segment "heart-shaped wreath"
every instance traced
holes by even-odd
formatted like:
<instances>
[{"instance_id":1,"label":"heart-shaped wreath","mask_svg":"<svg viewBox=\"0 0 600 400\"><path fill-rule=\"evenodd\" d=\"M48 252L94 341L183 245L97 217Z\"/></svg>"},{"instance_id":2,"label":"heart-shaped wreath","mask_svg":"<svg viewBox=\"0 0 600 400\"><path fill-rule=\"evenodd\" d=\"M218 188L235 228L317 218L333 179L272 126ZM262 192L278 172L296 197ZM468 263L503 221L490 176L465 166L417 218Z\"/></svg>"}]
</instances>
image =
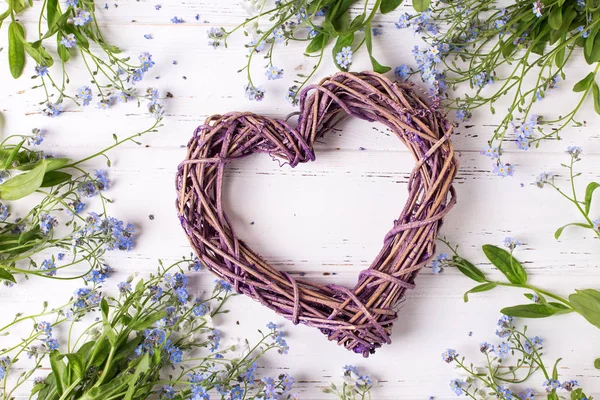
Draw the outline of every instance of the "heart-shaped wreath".
<instances>
[{"instance_id":1,"label":"heart-shaped wreath","mask_svg":"<svg viewBox=\"0 0 600 400\"><path fill-rule=\"evenodd\" d=\"M406 82L393 82L374 72L338 73L303 91L300 96L300 113L296 129L283 121L247 112L236 112L208 117L204 125L197 128L188 145L187 157L179 166L176 181L178 196L177 207L180 221L199 259L218 276L232 285L238 293L243 293L275 311L296 324L301 323L318 328L331 340L366 357L384 343L390 343L391 327L397 316L395 308L407 289L414 288L414 277L434 254L436 237L444 216L457 201L452 183L458 168L450 138L453 128L440 112L430 106L418 95L416 86ZM383 247L369 268L361 272L353 289L335 285L322 285L292 276L271 266L237 237L222 205L222 190L225 167L228 162L256 152L263 152L283 160L291 166L314 159L313 144L349 114L367 121L378 121L393 131L412 153L416 162L408 183L408 199L399 217L385 237Z\"/></svg>"}]
</instances>

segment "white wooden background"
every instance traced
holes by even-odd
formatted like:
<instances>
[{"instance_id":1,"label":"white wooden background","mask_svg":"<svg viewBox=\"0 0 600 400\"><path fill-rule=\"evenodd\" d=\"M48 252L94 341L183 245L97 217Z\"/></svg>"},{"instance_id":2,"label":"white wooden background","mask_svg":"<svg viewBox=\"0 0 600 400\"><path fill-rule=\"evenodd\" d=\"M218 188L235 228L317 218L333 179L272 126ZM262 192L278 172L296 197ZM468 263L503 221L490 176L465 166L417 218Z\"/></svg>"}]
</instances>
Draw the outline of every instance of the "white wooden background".
<instances>
[{"instance_id":1,"label":"white wooden background","mask_svg":"<svg viewBox=\"0 0 600 400\"><path fill-rule=\"evenodd\" d=\"M129 144L112 153L112 214L136 223L138 242L132 253L110 254L110 265L119 272L112 285L130 273L147 273L154 269L158 258L171 261L191 251L175 214L174 171L186 151L182 148L195 128L210 114L244 109L282 118L295 109L282 100L295 71L308 71L312 64L299 55L301 51L295 46L277 48L274 64L285 69L285 79L272 83L264 78L261 59L256 64L256 80L263 83L268 93L263 103L250 102L243 97L244 76L235 72L244 64L246 52L242 35L232 41L229 49L214 50L207 45L206 30L212 26L233 26L243 20L244 13L236 0L111 0L107 11L99 7L98 15L109 38L132 56L150 50L157 64L140 88L152 85L175 96L165 101L167 113L163 130L143 138L143 147ZM383 127L350 120L339 131L318 143L316 162L290 169L260 155L231 165L226 186L227 209L239 234L271 263L294 274L302 272L314 280L352 285L359 271L368 266L405 201L406 181L414 163L399 142ZM526 301L520 292L504 289L473 296L469 303L463 304L462 293L474 285L452 269L437 277L428 268L418 276L417 285L401 308L391 344L368 359L347 352L310 327L294 326L243 296L230 302L231 313L220 321L224 338L256 337L256 330L271 320L284 325L291 349L287 356L268 356L262 364L265 375L285 371L296 377L299 397L306 399L327 398L320 390L331 381L339 381L343 364L354 364L374 377L373 399L454 398L447 385L457 372L441 361L440 353L451 346L477 363L479 341L494 340L495 323L501 307ZM514 236L525 243L516 253L528 269L532 283L566 295L576 288L600 287L599 242L585 231L567 230L559 242L551 236L557 227L578 218L576 212L549 189L541 190L530 184L541 170L561 172L559 164L568 160L564 150L569 145L581 145L586 153L580 166L583 183L600 177L600 121L589 109L580 116L588 122L584 127L567 129L561 141L546 142L538 149L525 152L508 142L505 159L517 165L515 177L502 179L491 174L489 160L479 154L499 118L481 110L467 127L459 127L454 138L461 165L456 181L459 203L446 219L442 233L474 261L483 261L480 246L486 243L500 244L506 235ZM111 143L112 132L124 136L151 125L144 108L122 104L106 112L72 107L55 120L42 116L39 111L40 91L30 90L33 65L28 63L24 79L10 80L5 49L0 52L0 107L3 135L41 127L49 132L43 147L51 152L72 157L87 155ZM548 362L563 356L560 371L564 379L578 379L590 394L600 395L600 371L593 369L593 359L600 356L600 332L576 315L527 322L531 332L545 338ZM44 299L58 305L76 288L76 283L32 280L12 289L0 288L1 322L8 320L16 311L36 311ZM410 30L399 31L393 26L399 12L380 18L384 34L373 39L380 62L394 66L412 62L411 48L417 41ZM588 72L584 62L570 65L571 81L543 102L543 115L561 113L572 98L569 86ZM72 91L88 82L81 63L71 65ZM214 278L204 270L193 281L199 292L210 289ZM354 70L370 68L364 54L355 57ZM22 19L29 28L35 25L36 13L27 13ZM335 71L328 61L317 79ZM0 47L6 46L6 24L0 33ZM187 22L175 25L169 21L175 15ZM600 218L600 199L596 199L594 209Z\"/></svg>"}]
</instances>

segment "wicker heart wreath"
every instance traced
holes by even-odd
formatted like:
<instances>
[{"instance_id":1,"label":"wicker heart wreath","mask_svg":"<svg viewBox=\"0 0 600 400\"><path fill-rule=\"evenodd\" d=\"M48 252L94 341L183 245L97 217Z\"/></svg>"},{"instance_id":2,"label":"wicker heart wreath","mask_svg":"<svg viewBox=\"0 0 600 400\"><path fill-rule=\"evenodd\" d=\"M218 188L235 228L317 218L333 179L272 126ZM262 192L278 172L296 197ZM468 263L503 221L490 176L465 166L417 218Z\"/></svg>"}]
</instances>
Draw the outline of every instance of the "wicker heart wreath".
<instances>
[{"instance_id":1,"label":"wicker heart wreath","mask_svg":"<svg viewBox=\"0 0 600 400\"><path fill-rule=\"evenodd\" d=\"M450 138L452 126L439 112L428 105L417 93L417 87L407 82L393 82L373 71L358 74L338 73L314 86L308 87L300 94L300 114L296 129L282 121L246 112L236 112L208 117L204 125L198 127L188 145L187 157L179 166L176 181L178 196L177 207L180 220L193 248L202 262L218 276L231 284L238 293L243 293L275 311L296 324L301 323L318 328L331 340L366 357L384 343L390 343L391 327L398 317L395 308L407 289L413 289L415 276L433 255L436 237L444 216L456 202L452 183L458 168ZM367 121L378 121L393 131L412 153L416 162L408 183L408 199L399 217L385 237L383 247L369 268L361 272L353 289L335 285L322 285L294 277L271 266L237 236L223 208L222 190L225 167L228 162L258 152L267 153L294 167L299 163L315 160L313 144L346 117L351 115Z\"/></svg>"}]
</instances>

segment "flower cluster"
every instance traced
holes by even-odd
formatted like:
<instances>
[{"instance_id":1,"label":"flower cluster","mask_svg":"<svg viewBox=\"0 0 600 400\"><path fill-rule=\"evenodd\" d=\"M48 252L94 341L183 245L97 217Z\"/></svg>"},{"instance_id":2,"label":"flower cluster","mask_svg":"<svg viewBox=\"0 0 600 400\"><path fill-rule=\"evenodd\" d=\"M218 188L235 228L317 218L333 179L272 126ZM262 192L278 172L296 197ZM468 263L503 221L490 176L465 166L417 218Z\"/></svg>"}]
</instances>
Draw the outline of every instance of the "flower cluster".
<instances>
[{"instance_id":1,"label":"flower cluster","mask_svg":"<svg viewBox=\"0 0 600 400\"><path fill-rule=\"evenodd\" d=\"M9 394L28 383L36 372L40 372L48 358L64 360L65 373L74 375L79 365L68 353L80 355L83 366L91 362L95 366L87 371L86 380L62 388L66 397L84 397L97 386L114 384L120 398L126 395L129 385L116 385L124 379L136 379L136 398L148 398L155 394L165 399L184 398L207 400L213 391L229 399L255 398L272 399L295 399L292 393L294 378L285 373L275 378L257 376L260 357L268 351L281 349L282 333L274 323L268 324L269 333L263 334L258 342L252 345L246 340L247 348L239 350L234 346L222 347L220 333L212 324L216 315L228 312L222 308L232 294L226 285L217 284L210 298L195 297L192 301L181 302L182 289L186 289L186 297L193 298L183 268L194 264L195 260L185 258L168 267L160 266L157 273L133 283L134 277L117 284L121 298L103 297L98 286L78 289L68 304L50 309L45 303L42 312L31 316L18 316L14 322L0 329L1 334L11 340L11 329L17 324L33 322L34 328L29 339L23 340L14 337L15 344L0 350L0 382ZM37 379L31 393L55 390L57 383L51 374L47 379ZM27 353L35 362L32 366L15 363L21 353ZM54 336L55 331L66 335L69 349L63 348ZM19 375L25 379L8 381L9 377ZM98 318L81 318L86 312ZM112 367L113 374L102 373ZM84 326L73 330L75 324ZM135 376L130 373L134 370L138 371ZM83 332L80 337L74 332Z\"/></svg>"},{"instance_id":2,"label":"flower cluster","mask_svg":"<svg viewBox=\"0 0 600 400\"><path fill-rule=\"evenodd\" d=\"M596 237L600 238L600 218L595 218L591 216L591 205L595 189L600 187L600 183L593 181L587 184L583 200L578 195L575 183L580 174L575 172L575 164L582 160L583 150L580 146L569 146L565 152L571 157L568 164L560 164L568 171L567 175L569 182L569 192L565 191L559 187L558 182L555 182L555 174L551 172L543 172L538 175L534 183L538 188L543 188L547 185L556 190L561 196L572 204L583 218L583 222L575 222L564 225L555 231L555 238L559 239L562 233L565 228L574 226L590 230Z\"/></svg>"},{"instance_id":3,"label":"flower cluster","mask_svg":"<svg viewBox=\"0 0 600 400\"><path fill-rule=\"evenodd\" d=\"M104 192L112 185L107 172L103 170L88 172L79 165L96 157L105 156L110 163L106 151L149 132L153 132L161 121L157 120L151 128L120 140L115 136L115 144L90 156L77 161L47 155L37 147L43 142L46 132L35 128L30 135L11 135L0 144L0 151L11 156L0 164L0 178L6 182L21 182L3 187L3 199L16 202L36 192L42 195L32 209L18 218L11 218L9 203L0 203L0 239L5 243L0 270L0 281L7 286L12 286L18 281L14 276L21 275L67 279L81 277L88 283L98 284L106 281L111 269L103 260L104 252L114 250L129 251L134 247L135 230L133 225L107 215L105 211L101 214L90 212L85 216L86 198L97 197L101 209L106 210L108 201ZM70 276L60 273L76 265L88 266L79 275ZM51 256L46 254L61 249L59 254ZM14 240L16 234L20 240Z\"/></svg>"},{"instance_id":4,"label":"flower cluster","mask_svg":"<svg viewBox=\"0 0 600 400\"><path fill-rule=\"evenodd\" d=\"M450 2L433 2L429 10L414 15L402 14L395 26L400 29L412 28L428 45L413 51L417 68L412 73L403 68L398 70L398 78L404 78L418 72L422 80L432 86L431 92L434 102L440 101L447 107L455 110L457 119L461 121L469 120L477 108L485 107L495 114L495 103L505 96L509 96L510 104L489 142L490 149L496 149L493 155L486 151L485 155L492 156L495 173L501 176L512 176L514 167L500 159L502 146L512 125L518 147L525 150L547 138L559 138L559 131L571 125L582 125L574 118L589 97L594 97L594 104L600 104L598 96L588 94L599 93L598 85L595 81L600 67L600 52L593 52L591 44L597 31L597 21L590 17L590 5L583 1L567 3L546 3L538 1L510 4L501 9L492 1L459 0ZM593 69L586 77L574 85L573 90L582 94L581 100L555 118L537 116L535 108L566 78L564 66L570 58L582 57ZM541 124L553 125L546 133ZM585 51L573 51L578 47L583 47ZM568 25L562 17L568 15ZM547 27L543 33L539 26ZM534 130L540 134L534 137Z\"/></svg>"},{"instance_id":5,"label":"flower cluster","mask_svg":"<svg viewBox=\"0 0 600 400\"><path fill-rule=\"evenodd\" d=\"M520 329L515 326L512 318L504 316L497 322L505 341L496 346L483 341L479 346L481 353L485 356L485 361L481 367L465 362L465 357L459 357L455 349L449 349L442 353L442 357L445 362L454 364L466 377L450 380L450 389L458 396L465 395L473 399L486 399L492 396L499 399L508 400L520 399L525 400L532 400L537 392L531 388L514 392L511 384L519 385L526 381L537 372L542 374L547 378L542 387L547 394L552 394L553 398L558 398L556 390L564 390L573 393L572 399L581 399L586 398L581 389L577 389L578 381L568 380L561 383L558 379L558 373L555 367L552 372L542 358L543 340L536 336L532 337L528 336L526 327Z\"/></svg>"},{"instance_id":6,"label":"flower cluster","mask_svg":"<svg viewBox=\"0 0 600 400\"><path fill-rule=\"evenodd\" d=\"M23 38L27 46L12 47L17 54L8 60L11 72L14 78L20 78L25 68L24 59L28 54L34 63L35 77L39 82L33 88L42 88L45 96L43 112L46 116L56 117L62 113L65 98L71 100L76 104L90 105L94 95L90 86L81 86L73 95L69 93L68 87L70 80L68 69L75 52L84 63L98 96L97 108L107 109L125 94L127 99L135 97L135 92L130 85L139 82L154 63L148 53L142 53L139 58L139 65L130 61L130 57L121 56L121 50L107 41L96 20L94 4L80 0L67 0L65 10L54 7L45 7L38 13L40 28L34 38ZM6 13L0 15L0 22L6 17L10 15L17 29L24 31L17 17L26 7L11 3ZM58 45L55 56L46 50L46 41L54 38ZM52 74L57 68L59 77ZM47 25L48 31L42 30Z\"/></svg>"},{"instance_id":7,"label":"flower cluster","mask_svg":"<svg viewBox=\"0 0 600 400\"><path fill-rule=\"evenodd\" d=\"M343 368L343 374L344 380L343 384L339 386L332 382L329 387L322 390L326 393L334 394L338 398L342 400L354 400L370 398L370 392L373 386L372 380L370 376L359 372L358 368L352 365L345 365Z\"/></svg>"},{"instance_id":8,"label":"flower cluster","mask_svg":"<svg viewBox=\"0 0 600 400\"><path fill-rule=\"evenodd\" d=\"M372 54L373 38L383 35L382 25L373 23L377 14L391 12L399 6L401 2L387 2L368 12L369 0L362 0L363 5L355 4L357 8L364 7L365 12L351 21L347 11L351 4L340 0L333 0L326 2L319 2L275 1L274 5L266 0L244 0L242 3L248 15L244 22L230 30L220 27L212 27L207 30L208 45L216 49L222 46L227 48L227 39L238 30L242 30L251 39L245 46L248 50L246 66L239 71L247 73L248 83L244 89L248 100L261 100L265 94L265 90L255 83L252 71L253 60L260 54L264 54L264 58L268 60L265 75L268 80L277 80L283 78L283 71L273 65L275 51L282 46L286 46L292 42L301 42L306 45L305 54L316 59L316 64L308 74L298 73L296 78L285 94L286 100L292 105L298 104L297 96L300 91L316 73L324 58L327 43L335 42L333 57L334 66L346 72L351 66L355 52L365 46L372 61L373 69L377 72L384 73L392 68L378 64ZM260 24L262 18L269 21L268 24ZM334 28L344 25L344 29Z\"/></svg>"}]
</instances>

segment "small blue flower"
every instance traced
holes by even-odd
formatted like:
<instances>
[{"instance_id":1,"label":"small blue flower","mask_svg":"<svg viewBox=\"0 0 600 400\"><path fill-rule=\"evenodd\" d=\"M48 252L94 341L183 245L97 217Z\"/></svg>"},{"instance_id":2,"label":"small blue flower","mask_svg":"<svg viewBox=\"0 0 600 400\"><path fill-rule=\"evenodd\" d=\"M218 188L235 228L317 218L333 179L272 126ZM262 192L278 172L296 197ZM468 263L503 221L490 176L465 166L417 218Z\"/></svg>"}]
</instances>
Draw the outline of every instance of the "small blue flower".
<instances>
[{"instance_id":1,"label":"small blue flower","mask_svg":"<svg viewBox=\"0 0 600 400\"><path fill-rule=\"evenodd\" d=\"M56 276L57 273L55 264L53 260L49 259L42 260L42 264L40 268L42 270L48 270L50 271L44 274L47 276Z\"/></svg>"},{"instance_id":2,"label":"small blue flower","mask_svg":"<svg viewBox=\"0 0 600 400\"><path fill-rule=\"evenodd\" d=\"M153 38L152 34L144 34L143 37L148 40L152 40Z\"/></svg>"},{"instance_id":3,"label":"small blue flower","mask_svg":"<svg viewBox=\"0 0 600 400\"><path fill-rule=\"evenodd\" d=\"M48 214L43 214L42 216L41 214L40 227L41 231L45 234L49 234L52 229L52 228L58 224L58 221L53 217Z\"/></svg>"},{"instance_id":4,"label":"small blue flower","mask_svg":"<svg viewBox=\"0 0 600 400\"><path fill-rule=\"evenodd\" d=\"M455 360L457 356L457 354L456 350L452 349L449 349L442 353L442 359L447 363L449 363Z\"/></svg>"},{"instance_id":5,"label":"small blue flower","mask_svg":"<svg viewBox=\"0 0 600 400\"><path fill-rule=\"evenodd\" d=\"M76 97L82 100L83 101L83 105L85 106L89 105L93 97L91 88L87 86L82 86L77 90Z\"/></svg>"},{"instance_id":6,"label":"small blue flower","mask_svg":"<svg viewBox=\"0 0 600 400\"><path fill-rule=\"evenodd\" d=\"M538 0L533 3L533 12L536 17L540 18L542 15L542 14L544 7L543 3L539 0Z\"/></svg>"},{"instance_id":7,"label":"small blue flower","mask_svg":"<svg viewBox=\"0 0 600 400\"><path fill-rule=\"evenodd\" d=\"M283 69L278 68L272 65L266 69L265 74L268 79L268 80L272 80L281 79L283 76Z\"/></svg>"},{"instance_id":8,"label":"small blue flower","mask_svg":"<svg viewBox=\"0 0 600 400\"><path fill-rule=\"evenodd\" d=\"M206 315L209 310L208 306L206 304L202 303L198 303L193 307L192 311L194 315L194 316L198 317Z\"/></svg>"},{"instance_id":9,"label":"small blue flower","mask_svg":"<svg viewBox=\"0 0 600 400\"><path fill-rule=\"evenodd\" d=\"M52 326L50 322L44 322L46 321L37 323L36 327L38 331L42 331L46 333L46 335L51 336L52 336Z\"/></svg>"},{"instance_id":10,"label":"small blue flower","mask_svg":"<svg viewBox=\"0 0 600 400\"><path fill-rule=\"evenodd\" d=\"M49 72L47 67L38 65L38 66L35 67L35 71L38 76L42 77L47 75L48 73Z\"/></svg>"},{"instance_id":11,"label":"small blue flower","mask_svg":"<svg viewBox=\"0 0 600 400\"><path fill-rule=\"evenodd\" d=\"M532 389L529 388L524 391L520 393L519 394L519 398L522 400L534 400L535 393L534 393L533 389Z\"/></svg>"},{"instance_id":12,"label":"small blue flower","mask_svg":"<svg viewBox=\"0 0 600 400\"><path fill-rule=\"evenodd\" d=\"M76 40L75 35L71 33L72 34L68 34L65 36L63 36L60 42L61 44L67 48L74 48L76 45Z\"/></svg>"},{"instance_id":13,"label":"small blue flower","mask_svg":"<svg viewBox=\"0 0 600 400\"><path fill-rule=\"evenodd\" d=\"M570 155L575 159L577 160L581 157L579 157L583 152L582 148L578 146L569 146L566 152Z\"/></svg>"},{"instance_id":14,"label":"small blue flower","mask_svg":"<svg viewBox=\"0 0 600 400\"><path fill-rule=\"evenodd\" d=\"M408 66L409 65L403 64L395 68L394 72L396 77L399 79L403 79L407 78L409 73L410 73L410 70Z\"/></svg>"},{"instance_id":15,"label":"small blue flower","mask_svg":"<svg viewBox=\"0 0 600 400\"><path fill-rule=\"evenodd\" d=\"M280 44L284 42L285 38L285 32L283 28L282 27L276 28L273 33L273 35L275 42L276 43Z\"/></svg>"},{"instance_id":16,"label":"small blue flower","mask_svg":"<svg viewBox=\"0 0 600 400\"><path fill-rule=\"evenodd\" d=\"M47 102L46 107L43 111L44 115L49 116L53 118L61 114L63 109L63 107L61 103L53 103Z\"/></svg>"},{"instance_id":17,"label":"small blue flower","mask_svg":"<svg viewBox=\"0 0 600 400\"><path fill-rule=\"evenodd\" d=\"M73 19L73 24L76 26L83 26L89 23L92 19L90 12L82 9L78 9L74 18Z\"/></svg>"},{"instance_id":18,"label":"small blue flower","mask_svg":"<svg viewBox=\"0 0 600 400\"><path fill-rule=\"evenodd\" d=\"M482 353L493 352L494 352L494 346L491 344L487 342L484 342L480 344L480 350Z\"/></svg>"},{"instance_id":19,"label":"small blue flower","mask_svg":"<svg viewBox=\"0 0 600 400\"><path fill-rule=\"evenodd\" d=\"M59 344L57 339L55 338L49 337L45 339L44 342L48 350L51 351L57 350L59 348Z\"/></svg>"},{"instance_id":20,"label":"small blue flower","mask_svg":"<svg viewBox=\"0 0 600 400\"><path fill-rule=\"evenodd\" d=\"M489 146L480 153L492 159L496 159L500 156L500 152L497 146Z\"/></svg>"},{"instance_id":21,"label":"small blue flower","mask_svg":"<svg viewBox=\"0 0 600 400\"><path fill-rule=\"evenodd\" d=\"M384 33L383 32L381 24L380 26L372 28L372 32L373 36L380 36Z\"/></svg>"},{"instance_id":22,"label":"small blue flower","mask_svg":"<svg viewBox=\"0 0 600 400\"><path fill-rule=\"evenodd\" d=\"M45 134L45 131L38 128L34 128L33 130L32 128L32 136L28 139L28 143L34 145L39 145L43 142Z\"/></svg>"},{"instance_id":23,"label":"small blue flower","mask_svg":"<svg viewBox=\"0 0 600 400\"><path fill-rule=\"evenodd\" d=\"M559 389L561 388L561 384L558 380L554 379L549 379L551 380L547 380L541 385L546 388L544 389L548 392L552 392L554 390Z\"/></svg>"},{"instance_id":24,"label":"small blue flower","mask_svg":"<svg viewBox=\"0 0 600 400\"><path fill-rule=\"evenodd\" d=\"M120 282L117 286L118 289L121 294L126 294L131 292L132 290L132 286L130 283L126 282Z\"/></svg>"},{"instance_id":25,"label":"small blue flower","mask_svg":"<svg viewBox=\"0 0 600 400\"><path fill-rule=\"evenodd\" d=\"M161 390L160 395L161 393L161 397L168 399L173 399L175 396L175 391L173 386L171 385L164 385Z\"/></svg>"},{"instance_id":26,"label":"small blue flower","mask_svg":"<svg viewBox=\"0 0 600 400\"><path fill-rule=\"evenodd\" d=\"M266 325L267 329L274 330L278 329L277 328L277 325L275 323L271 322L270 322Z\"/></svg>"},{"instance_id":27,"label":"small blue flower","mask_svg":"<svg viewBox=\"0 0 600 400\"><path fill-rule=\"evenodd\" d=\"M172 23L175 24L179 24L184 23L184 20L183 19L176 16L174 16L171 20Z\"/></svg>"},{"instance_id":28,"label":"small blue flower","mask_svg":"<svg viewBox=\"0 0 600 400\"><path fill-rule=\"evenodd\" d=\"M220 279L216 280L215 281L215 286L214 290L216 291L220 291L231 292L233 288L232 289L232 285L225 281Z\"/></svg>"},{"instance_id":29,"label":"small blue flower","mask_svg":"<svg viewBox=\"0 0 600 400\"><path fill-rule=\"evenodd\" d=\"M509 345L505 342L502 342L497 348L497 353L500 358L506 358L511 350Z\"/></svg>"},{"instance_id":30,"label":"small blue flower","mask_svg":"<svg viewBox=\"0 0 600 400\"><path fill-rule=\"evenodd\" d=\"M564 381L561 385L562 389L567 390L565 391L571 392L575 387L579 386L578 381L576 380L567 380L569 381Z\"/></svg>"},{"instance_id":31,"label":"small blue flower","mask_svg":"<svg viewBox=\"0 0 600 400\"><path fill-rule=\"evenodd\" d=\"M453 379L455 380L451 380L450 385L452 391L458 396L462 395L463 391L462 386L465 382L459 379Z\"/></svg>"},{"instance_id":32,"label":"small blue flower","mask_svg":"<svg viewBox=\"0 0 600 400\"><path fill-rule=\"evenodd\" d=\"M499 162L494 166L494 168L493 172L499 176L506 177L515 175L514 174L514 169L511 164L506 164Z\"/></svg>"},{"instance_id":33,"label":"small blue flower","mask_svg":"<svg viewBox=\"0 0 600 400\"><path fill-rule=\"evenodd\" d=\"M245 88L245 96L250 100L261 101L264 99L265 91L263 88L259 87L252 86L249 82Z\"/></svg>"},{"instance_id":34,"label":"small blue flower","mask_svg":"<svg viewBox=\"0 0 600 400\"><path fill-rule=\"evenodd\" d=\"M517 247L523 244L513 237L506 237L504 240L504 246L508 248L508 249L512 251L513 250Z\"/></svg>"},{"instance_id":35,"label":"small blue flower","mask_svg":"<svg viewBox=\"0 0 600 400\"><path fill-rule=\"evenodd\" d=\"M395 23L396 28L400 29L407 28L410 26L410 15L406 13L403 14L399 16L398 22Z\"/></svg>"},{"instance_id":36,"label":"small blue flower","mask_svg":"<svg viewBox=\"0 0 600 400\"><path fill-rule=\"evenodd\" d=\"M350 46L347 46L342 48L340 52L337 53L336 57L336 61L339 66L344 69L348 69L352 62L353 52Z\"/></svg>"},{"instance_id":37,"label":"small blue flower","mask_svg":"<svg viewBox=\"0 0 600 400\"><path fill-rule=\"evenodd\" d=\"M9 211L8 206L5 205L0 203L0 221L4 221L7 219L9 215Z\"/></svg>"},{"instance_id":38,"label":"small blue flower","mask_svg":"<svg viewBox=\"0 0 600 400\"><path fill-rule=\"evenodd\" d=\"M470 112L465 109L459 109L457 110L456 111L456 118L460 121L467 121L471 118L472 114Z\"/></svg>"},{"instance_id":39,"label":"small blue flower","mask_svg":"<svg viewBox=\"0 0 600 400\"><path fill-rule=\"evenodd\" d=\"M73 7L77 6L78 2L78 0L66 0L65 3L68 6Z\"/></svg>"}]
</instances>

